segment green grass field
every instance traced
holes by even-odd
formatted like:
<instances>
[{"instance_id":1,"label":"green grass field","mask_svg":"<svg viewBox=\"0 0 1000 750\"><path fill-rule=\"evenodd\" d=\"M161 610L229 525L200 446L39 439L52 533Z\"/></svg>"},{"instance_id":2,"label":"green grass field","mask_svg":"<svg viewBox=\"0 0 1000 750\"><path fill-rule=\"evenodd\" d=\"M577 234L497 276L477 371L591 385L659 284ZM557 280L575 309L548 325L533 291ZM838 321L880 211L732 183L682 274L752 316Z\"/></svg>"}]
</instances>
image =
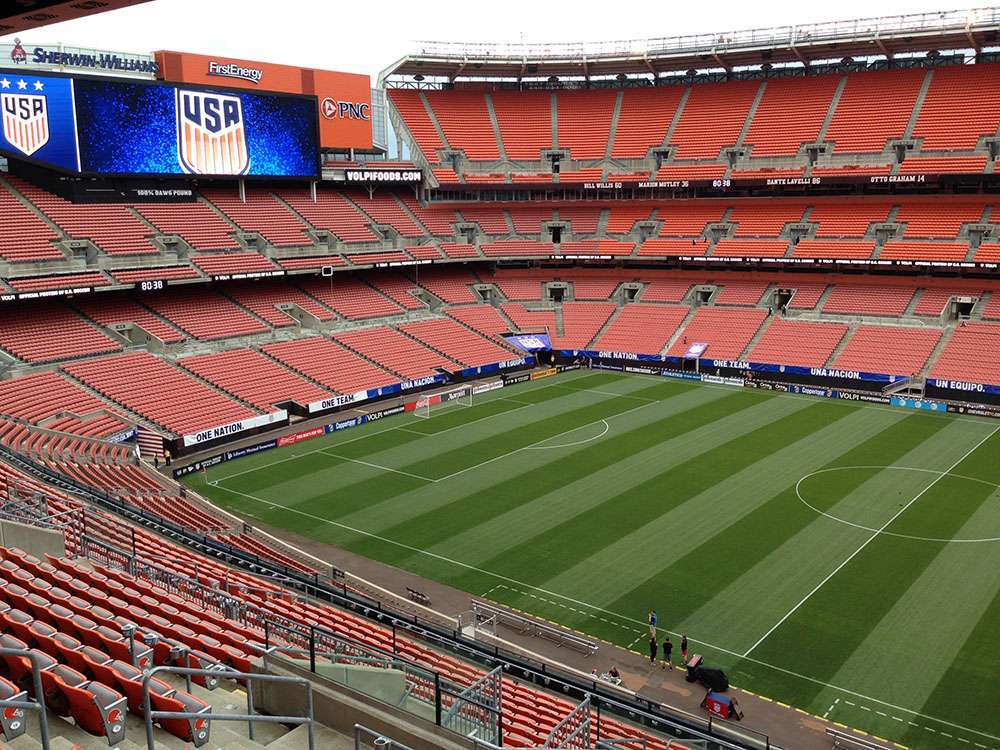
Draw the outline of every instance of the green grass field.
<instances>
[{"instance_id":1,"label":"green grass field","mask_svg":"<svg viewBox=\"0 0 1000 750\"><path fill-rule=\"evenodd\" d=\"M649 607L658 609L661 629L690 634L693 648L726 670L733 684L915 748L1000 748L1000 437L994 422L632 375L579 371L486 394L469 407L444 406L427 421L406 415L216 467L190 479L191 486L223 507L574 627L622 646L645 650L644 618Z\"/></svg>"}]
</instances>

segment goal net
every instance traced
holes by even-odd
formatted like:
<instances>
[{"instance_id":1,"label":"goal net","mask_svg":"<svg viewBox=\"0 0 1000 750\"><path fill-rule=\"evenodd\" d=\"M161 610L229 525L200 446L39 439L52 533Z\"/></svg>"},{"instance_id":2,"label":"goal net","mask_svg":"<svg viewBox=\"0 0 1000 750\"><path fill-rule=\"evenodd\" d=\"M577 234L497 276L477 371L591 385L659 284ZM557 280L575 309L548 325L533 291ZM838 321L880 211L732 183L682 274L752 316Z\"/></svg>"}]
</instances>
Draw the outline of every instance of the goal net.
<instances>
[{"instance_id":1,"label":"goal net","mask_svg":"<svg viewBox=\"0 0 1000 750\"><path fill-rule=\"evenodd\" d=\"M473 404L473 390L471 386L464 386L444 392L420 398L416 403L413 413L417 418L429 419L433 413L438 413L442 411L468 407Z\"/></svg>"}]
</instances>

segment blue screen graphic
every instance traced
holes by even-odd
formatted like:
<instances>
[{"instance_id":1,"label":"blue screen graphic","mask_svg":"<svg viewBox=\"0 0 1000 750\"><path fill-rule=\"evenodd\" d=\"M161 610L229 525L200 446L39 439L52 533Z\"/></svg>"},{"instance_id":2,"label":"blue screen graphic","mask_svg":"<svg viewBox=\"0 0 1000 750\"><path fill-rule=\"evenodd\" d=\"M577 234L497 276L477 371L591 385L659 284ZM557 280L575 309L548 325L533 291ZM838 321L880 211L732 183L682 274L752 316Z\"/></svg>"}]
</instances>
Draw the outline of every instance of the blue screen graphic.
<instances>
[{"instance_id":1,"label":"blue screen graphic","mask_svg":"<svg viewBox=\"0 0 1000 750\"><path fill-rule=\"evenodd\" d=\"M72 79L31 74L26 71L0 71L0 116L2 123L0 130L0 152L9 157L30 159L69 171L79 171L73 101Z\"/></svg>"},{"instance_id":2,"label":"blue screen graphic","mask_svg":"<svg viewBox=\"0 0 1000 750\"><path fill-rule=\"evenodd\" d=\"M81 171L90 173L164 175L242 175L268 177L318 177L318 149L315 102L307 98L230 91L220 92L126 81L81 79L75 81Z\"/></svg>"}]
</instances>

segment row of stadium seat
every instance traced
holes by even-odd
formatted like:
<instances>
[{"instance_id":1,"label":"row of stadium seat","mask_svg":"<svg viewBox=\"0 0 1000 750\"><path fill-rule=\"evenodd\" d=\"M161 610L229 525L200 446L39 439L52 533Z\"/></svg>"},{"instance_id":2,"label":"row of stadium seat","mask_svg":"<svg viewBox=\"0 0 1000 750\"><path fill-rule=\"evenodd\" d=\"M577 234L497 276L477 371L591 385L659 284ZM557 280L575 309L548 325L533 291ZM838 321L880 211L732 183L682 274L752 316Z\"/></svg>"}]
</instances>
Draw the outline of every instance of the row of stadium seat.
<instances>
[{"instance_id":1,"label":"row of stadium seat","mask_svg":"<svg viewBox=\"0 0 1000 750\"><path fill-rule=\"evenodd\" d=\"M424 91L391 88L388 95L424 157L432 164L441 163L441 149L460 149L472 161L498 161L502 152L511 160L540 160L542 150L565 149L577 160L644 158L652 147L672 146L678 159L714 159L746 133L741 143L753 157L797 156L802 145L821 138L833 144L833 155L881 153L889 140L905 138L909 121L914 120L912 135L925 151L973 149L981 136L995 136L1000 119L1000 98L987 83L998 76L996 63L974 65L776 78L712 83L662 85L652 88L539 91ZM918 93L926 83L928 92L919 107ZM496 116L496 135L490 108Z\"/></svg>"}]
</instances>

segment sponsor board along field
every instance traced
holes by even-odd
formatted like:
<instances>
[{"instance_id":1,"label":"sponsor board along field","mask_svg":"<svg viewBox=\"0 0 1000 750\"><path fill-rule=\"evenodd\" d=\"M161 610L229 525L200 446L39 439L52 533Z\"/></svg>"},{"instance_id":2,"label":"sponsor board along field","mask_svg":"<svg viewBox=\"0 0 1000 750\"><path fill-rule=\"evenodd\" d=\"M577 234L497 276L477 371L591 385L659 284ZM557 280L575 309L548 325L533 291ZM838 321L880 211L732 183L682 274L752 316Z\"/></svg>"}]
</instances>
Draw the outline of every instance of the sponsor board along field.
<instances>
[{"instance_id":1,"label":"sponsor board along field","mask_svg":"<svg viewBox=\"0 0 1000 750\"><path fill-rule=\"evenodd\" d=\"M471 405L441 405L425 420L406 414L218 466L186 478L193 487L223 507L571 626L624 647L645 650L647 610L657 608L661 632L686 633L707 662L724 668L735 685L915 748L1000 747L1000 422L637 375L577 371L477 396Z\"/></svg>"}]
</instances>

